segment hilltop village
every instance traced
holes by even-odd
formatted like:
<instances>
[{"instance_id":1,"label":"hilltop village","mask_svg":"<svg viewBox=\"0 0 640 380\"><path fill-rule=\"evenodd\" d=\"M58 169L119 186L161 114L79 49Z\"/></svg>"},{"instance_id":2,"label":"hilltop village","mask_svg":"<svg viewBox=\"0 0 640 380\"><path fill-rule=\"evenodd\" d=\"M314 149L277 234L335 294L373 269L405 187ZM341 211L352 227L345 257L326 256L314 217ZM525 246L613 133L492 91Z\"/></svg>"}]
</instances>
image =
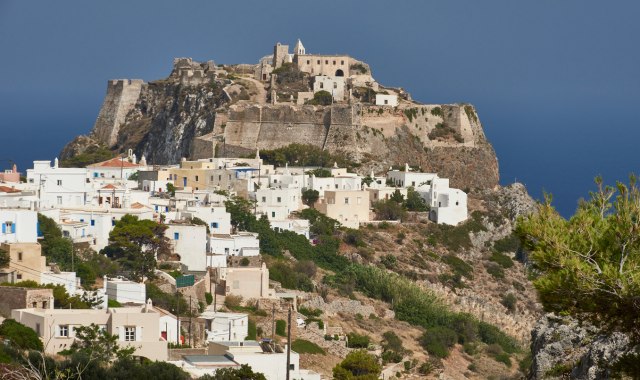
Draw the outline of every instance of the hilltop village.
<instances>
[{"instance_id":1,"label":"hilltop village","mask_svg":"<svg viewBox=\"0 0 640 380\"><path fill-rule=\"evenodd\" d=\"M439 232L444 240L464 230L463 246L483 252L500 239L509 240L511 221L496 221L494 206L475 196L475 215L468 210L470 189L489 192L498 180L481 177L482 169L497 173L497 162L486 142L473 107L466 105L422 105L414 102L405 90L380 86L373 78L368 64L345 55L309 54L299 39L290 53L288 45L276 44L271 55L261 58L257 64L227 66L177 57L169 79L179 90L175 96L193 117L176 133L156 128L147 112L156 112L152 93L165 84L138 80L113 80L108 83L107 95L91 135L76 139L64 149L61 159L37 161L22 174L15 165L0 175L0 315L34 330L49 355L64 354L77 339L76 329L94 324L116 337L118 346L132 348L135 356L174 364L194 378L247 365L270 380L328 378L334 365L304 359L314 348L341 359L363 347L380 356L382 376L410 377L441 373L441 363L428 348L422 365L410 350L385 346L387 340L399 339L392 330L378 347L359 331L331 322L345 313L376 322L402 320L413 334L429 326L397 313L398 298L369 295L356 278L339 271L380 270L379 276L407 275L411 294L421 293L416 280L438 282L433 290L478 325L496 323L518 341L527 341L521 333L537 316L527 309L518 316L490 312L511 313L505 300L481 304L475 295L454 292L470 287L472 266L442 250L435 238L411 240L419 247L408 270L403 273L395 255L368 248L362 237L398 228L392 239L399 248L406 244L404 227ZM400 129L412 131L411 148L436 155L433 161L379 162L374 155L389 150ZM504 338L496 349L510 364L496 371L512 371L509 355L517 352L511 338ZM467 169L452 168L441 160L451 152L462 152ZM520 289L520 299L529 299L517 273L517 279L505 285ZM481 151L490 153L489 166L469 158ZM433 265L418 257L423 254L446 268L431 276ZM493 255L486 272L505 273ZM371 305L355 298L354 289L376 299ZM513 261L501 252L500 260L510 269ZM409 151L397 151L397 156L415 158ZM445 174L422 168L446 167ZM196 89L194 94L181 93L186 88ZM179 140L189 134L193 140Z\"/></svg>"}]
</instances>

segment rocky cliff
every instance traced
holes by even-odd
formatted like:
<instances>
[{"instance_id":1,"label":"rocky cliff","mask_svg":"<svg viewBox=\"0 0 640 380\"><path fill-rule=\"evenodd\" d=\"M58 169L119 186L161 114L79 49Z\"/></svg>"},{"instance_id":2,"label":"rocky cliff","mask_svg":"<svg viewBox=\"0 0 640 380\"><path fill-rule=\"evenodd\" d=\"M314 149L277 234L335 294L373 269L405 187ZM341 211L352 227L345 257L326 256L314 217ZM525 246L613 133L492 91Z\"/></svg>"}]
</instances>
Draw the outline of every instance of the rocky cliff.
<instances>
[{"instance_id":1,"label":"rocky cliff","mask_svg":"<svg viewBox=\"0 0 640 380\"><path fill-rule=\"evenodd\" d=\"M147 83L137 80L113 80L108 82L106 97L90 135L77 138L66 146L61 153L63 159L82 153L88 146L103 145L118 153L132 148L138 157L145 156L148 162L159 164L177 163L183 156L194 159L210 157L214 154L230 156L252 153L257 149L272 149L295 143L312 144L333 152L342 153L361 165L362 173L385 171L389 166L409 164L451 179L452 187L484 189L496 187L499 179L497 158L493 149L486 139L475 109L470 105L423 105L403 98L397 107L379 106L357 98L327 106L313 105L298 105L291 102L266 104L268 83L262 83L248 76L242 77L227 67L220 69L211 62L202 64L186 59L176 59L171 75L165 79Z\"/></svg>"},{"instance_id":2,"label":"rocky cliff","mask_svg":"<svg viewBox=\"0 0 640 380\"><path fill-rule=\"evenodd\" d=\"M632 345L628 336L619 332L605 332L587 323L580 323L571 317L562 317L552 314L548 314L540 320L531 334L532 341L531 346L533 360L529 379L562 379L566 378L591 380L615 378L636 378L629 370L635 369L635 376L638 376L640 367L640 347Z\"/></svg>"}]
</instances>

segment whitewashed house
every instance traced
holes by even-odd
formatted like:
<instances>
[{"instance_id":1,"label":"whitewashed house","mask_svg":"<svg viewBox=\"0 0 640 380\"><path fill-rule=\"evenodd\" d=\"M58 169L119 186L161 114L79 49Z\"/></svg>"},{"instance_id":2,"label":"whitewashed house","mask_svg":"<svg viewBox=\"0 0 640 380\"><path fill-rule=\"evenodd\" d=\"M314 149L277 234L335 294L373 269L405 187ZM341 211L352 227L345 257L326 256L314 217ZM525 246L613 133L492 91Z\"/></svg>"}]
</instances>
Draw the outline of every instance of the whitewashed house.
<instances>
[{"instance_id":1,"label":"whitewashed house","mask_svg":"<svg viewBox=\"0 0 640 380\"><path fill-rule=\"evenodd\" d=\"M248 314L240 313L210 312L204 312L198 317L205 320L206 341L244 341L248 335Z\"/></svg>"},{"instance_id":2,"label":"whitewashed house","mask_svg":"<svg viewBox=\"0 0 640 380\"><path fill-rule=\"evenodd\" d=\"M201 225L181 224L172 223L167 225L168 228L165 231L165 236L169 239L172 249L175 254L179 255L181 263L187 266L190 271L206 271L207 263L208 240L207 238L206 227Z\"/></svg>"},{"instance_id":3,"label":"whitewashed house","mask_svg":"<svg viewBox=\"0 0 640 380\"><path fill-rule=\"evenodd\" d=\"M86 168L60 168L58 165L58 159L56 158L52 167L51 161L34 161L34 168L27 170L27 182L36 188L39 200L39 208L43 209L68 206L79 206L87 204L91 199L93 188Z\"/></svg>"},{"instance_id":4,"label":"whitewashed house","mask_svg":"<svg viewBox=\"0 0 640 380\"><path fill-rule=\"evenodd\" d=\"M240 232L232 235L221 234L223 235L213 234L210 235L210 252L217 255L234 256L256 256L260 254L258 233L244 232Z\"/></svg>"}]
</instances>

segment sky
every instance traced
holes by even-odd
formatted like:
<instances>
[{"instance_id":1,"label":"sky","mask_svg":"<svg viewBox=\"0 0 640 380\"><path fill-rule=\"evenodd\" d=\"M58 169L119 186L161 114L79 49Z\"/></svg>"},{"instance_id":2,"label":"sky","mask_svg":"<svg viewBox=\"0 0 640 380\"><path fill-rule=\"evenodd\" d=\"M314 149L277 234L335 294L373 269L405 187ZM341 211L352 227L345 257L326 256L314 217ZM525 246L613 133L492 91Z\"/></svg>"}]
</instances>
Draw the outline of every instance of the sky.
<instances>
[{"instance_id":1,"label":"sky","mask_svg":"<svg viewBox=\"0 0 640 380\"><path fill-rule=\"evenodd\" d=\"M555 207L565 216L572 215L578 200L594 189L593 178L601 174L606 182L625 181L630 173L638 171L640 65L640 21L640 1L542 0L526 2L508 0L324 1L320 2L292 1L111 1L107 2L0 0L0 169L9 168L9 160L17 162L22 172L38 159L53 159L69 140L92 129L106 90L107 80L121 78L160 79L170 74L173 57L190 57L222 63L254 63L261 57L271 53L275 41L293 45L299 37L309 53L346 53L371 65L375 79L383 85L406 88L416 100L429 104L467 102L475 105L489 141L493 144L498 157L502 183L523 182L534 197L540 199L544 191L553 194Z\"/></svg>"}]
</instances>

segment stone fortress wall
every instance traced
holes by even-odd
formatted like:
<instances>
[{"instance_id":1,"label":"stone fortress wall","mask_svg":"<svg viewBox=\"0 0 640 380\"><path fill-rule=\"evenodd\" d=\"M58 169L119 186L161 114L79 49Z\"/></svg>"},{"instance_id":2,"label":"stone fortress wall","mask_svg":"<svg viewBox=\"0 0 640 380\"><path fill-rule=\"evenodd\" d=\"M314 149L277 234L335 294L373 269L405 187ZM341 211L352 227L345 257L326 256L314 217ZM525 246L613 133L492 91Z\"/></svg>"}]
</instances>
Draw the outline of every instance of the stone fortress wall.
<instances>
[{"instance_id":1,"label":"stone fortress wall","mask_svg":"<svg viewBox=\"0 0 640 380\"><path fill-rule=\"evenodd\" d=\"M140 79L117 79L108 81L107 92L93 129L92 134L94 138L110 147L116 143L120 126L123 124L128 113L133 109L137 102L144 84L144 81Z\"/></svg>"}]
</instances>

